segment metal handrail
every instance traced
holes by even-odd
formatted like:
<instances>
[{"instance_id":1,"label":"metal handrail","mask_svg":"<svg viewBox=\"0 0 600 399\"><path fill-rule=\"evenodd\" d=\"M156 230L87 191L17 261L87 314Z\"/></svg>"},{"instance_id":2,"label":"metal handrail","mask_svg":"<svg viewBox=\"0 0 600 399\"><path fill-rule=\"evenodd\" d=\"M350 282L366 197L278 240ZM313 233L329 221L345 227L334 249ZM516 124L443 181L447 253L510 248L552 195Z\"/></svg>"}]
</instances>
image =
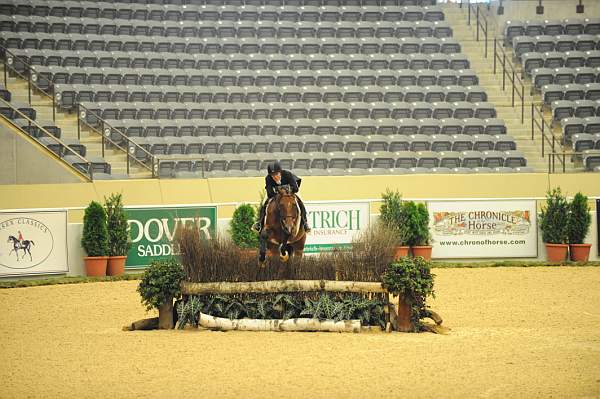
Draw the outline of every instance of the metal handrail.
<instances>
[{"instance_id":1,"label":"metal handrail","mask_svg":"<svg viewBox=\"0 0 600 399\"><path fill-rule=\"evenodd\" d=\"M80 170L64 160L64 158L55 153L42 144L37 140L35 141L45 148L56 158L74 170L88 181L93 180L93 170L91 166L91 162L70 147L36 122L4 99L0 98L3 105L8 105L18 114L21 119L24 119L28 122L29 126L33 125L48 137L55 141L57 144L61 145L61 149L67 151L72 155L78 158L87 165L89 176L84 173ZM2 115L3 118L20 131L22 131L22 128L16 124L13 120Z\"/></svg>"},{"instance_id":2,"label":"metal handrail","mask_svg":"<svg viewBox=\"0 0 600 399\"><path fill-rule=\"evenodd\" d=\"M565 164L566 166L566 157L569 156L573 158L578 156L581 157L582 155L589 154L600 155L600 150L589 150L586 152L568 152L564 151L560 152L552 152L548 153L549 157L548 160L548 164L549 172L551 169L551 173L555 173L555 163L554 158L558 158L562 163L562 172L565 173L566 171Z\"/></svg>"},{"instance_id":3,"label":"metal handrail","mask_svg":"<svg viewBox=\"0 0 600 399\"><path fill-rule=\"evenodd\" d=\"M82 123L102 137L102 155L104 158L105 148L107 142L126 154L127 159L126 166L128 175L130 171L130 164L132 160L152 173L152 178L156 177L155 169L156 159L155 155L151 153L133 141L125 134L100 117L98 114L81 104L77 102L77 131L79 139L81 132L80 127ZM95 127L87 123L85 119L88 113L98 119L101 124L101 132ZM146 157L150 159L150 166L133 155L140 150ZM118 143L111 139L111 132L116 132L121 139L121 143L126 142L126 148L124 148Z\"/></svg>"},{"instance_id":4,"label":"metal handrail","mask_svg":"<svg viewBox=\"0 0 600 399\"><path fill-rule=\"evenodd\" d=\"M473 4L468 0L468 19L467 23L470 27L471 23L471 13L473 8L476 15L476 41L479 42L480 40L480 28L484 36L484 57L488 59L488 22L486 17L480 11L479 3ZM488 4L488 10L489 8L489 2Z\"/></svg>"},{"instance_id":5,"label":"metal handrail","mask_svg":"<svg viewBox=\"0 0 600 399\"><path fill-rule=\"evenodd\" d=\"M54 83L48 80L49 88L52 94L48 93L37 84L38 80L37 71L29 64L6 48L0 45L0 51L3 55L3 68L4 86L7 87L7 83L8 75L7 66L17 75L28 82L28 102L31 106L32 88L36 89L40 93L52 101L53 122L56 120L56 99L54 93ZM26 76L22 74L10 65L14 65L15 60L24 65L27 73Z\"/></svg>"},{"instance_id":6,"label":"metal handrail","mask_svg":"<svg viewBox=\"0 0 600 399\"><path fill-rule=\"evenodd\" d=\"M513 65L502 46L497 46L497 39L494 37L494 53L493 72L495 76L498 69L498 63L500 63L502 70L502 90L505 91L506 87L506 80L509 79L511 86L511 106L515 108L515 96L517 95L521 102L521 123L524 124L525 104L525 93L524 88L525 86L523 80L518 75Z\"/></svg>"},{"instance_id":7,"label":"metal handrail","mask_svg":"<svg viewBox=\"0 0 600 399\"><path fill-rule=\"evenodd\" d=\"M543 115L543 110L541 104L538 109L534 103L531 103L531 139L534 140L535 136L535 131L536 127L540 131L542 138L542 156L544 158L547 152L549 164L548 165L548 173L554 173L556 169L556 158L561 163L563 172L566 170L566 164L565 157L560 157L555 154L561 154L556 150L556 146L561 144L560 138L557 138L552 131L552 128L545 119ZM550 147L550 151L546 152L546 144Z\"/></svg>"},{"instance_id":8,"label":"metal handrail","mask_svg":"<svg viewBox=\"0 0 600 399\"><path fill-rule=\"evenodd\" d=\"M103 127L101 132L86 123L89 128L102 137L102 155L104 158L106 140L113 145L119 150L125 153L127 160L127 173L129 174L130 159L134 160L152 172L154 178L155 176L153 170L154 160L154 156L136 143L132 141L124 134L119 130L113 127L101 117L92 111L82 106L86 111L94 115L101 123ZM18 76L28 81L28 89L29 105L31 105L31 97L32 87L44 95L52 100L53 121L56 121L56 92L54 83L48 79L48 89L52 94L48 93L38 85L39 79L38 74L34 67L29 64L6 48L0 45L0 50L3 54L4 72L4 85L7 86L7 66ZM127 142L127 148L122 147L106 136L104 126L108 126L120 135L122 140ZM132 157L130 153L132 146L134 151L142 151L145 155L149 155L153 165L149 167L135 157ZM14 65L15 60L24 65L27 72L27 76L25 76L9 65ZM77 138L81 139L79 102L77 103L78 111ZM9 54L12 59L9 63Z\"/></svg>"}]
</instances>

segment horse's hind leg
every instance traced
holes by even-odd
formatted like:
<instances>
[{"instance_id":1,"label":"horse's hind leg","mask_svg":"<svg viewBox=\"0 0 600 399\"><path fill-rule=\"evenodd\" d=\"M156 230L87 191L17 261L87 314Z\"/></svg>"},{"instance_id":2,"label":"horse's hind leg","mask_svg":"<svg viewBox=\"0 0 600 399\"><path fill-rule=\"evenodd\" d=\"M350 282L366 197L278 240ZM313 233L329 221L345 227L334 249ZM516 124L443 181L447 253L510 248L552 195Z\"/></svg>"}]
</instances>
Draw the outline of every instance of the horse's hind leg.
<instances>
[{"instance_id":1,"label":"horse's hind leg","mask_svg":"<svg viewBox=\"0 0 600 399\"><path fill-rule=\"evenodd\" d=\"M32 256L30 250L30 248L27 248L27 253L28 253L30 257L30 261L32 261Z\"/></svg>"}]
</instances>

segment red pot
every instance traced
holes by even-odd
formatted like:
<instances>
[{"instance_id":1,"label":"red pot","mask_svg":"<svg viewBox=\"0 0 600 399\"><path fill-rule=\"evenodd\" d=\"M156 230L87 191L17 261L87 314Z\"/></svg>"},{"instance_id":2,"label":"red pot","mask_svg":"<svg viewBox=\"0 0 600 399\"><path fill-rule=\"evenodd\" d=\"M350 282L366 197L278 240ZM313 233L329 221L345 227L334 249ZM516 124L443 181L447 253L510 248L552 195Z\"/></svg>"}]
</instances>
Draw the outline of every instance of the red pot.
<instances>
[{"instance_id":1,"label":"red pot","mask_svg":"<svg viewBox=\"0 0 600 399\"><path fill-rule=\"evenodd\" d=\"M432 250L432 246L427 245L429 246L415 246L411 247L412 249L412 253L414 257L420 256L424 258L426 260L431 260Z\"/></svg>"},{"instance_id":2,"label":"red pot","mask_svg":"<svg viewBox=\"0 0 600 399\"><path fill-rule=\"evenodd\" d=\"M101 257L84 257L85 267L87 276L96 277L100 277L106 275L108 256L103 256Z\"/></svg>"},{"instance_id":3,"label":"red pot","mask_svg":"<svg viewBox=\"0 0 600 399\"><path fill-rule=\"evenodd\" d=\"M108 258L107 269L106 274L109 276L118 276L124 274L125 263L127 256L112 256Z\"/></svg>"},{"instance_id":4,"label":"red pot","mask_svg":"<svg viewBox=\"0 0 600 399\"><path fill-rule=\"evenodd\" d=\"M572 261L581 262L586 262L589 260L589 256L591 244L570 244L570 255Z\"/></svg>"},{"instance_id":5,"label":"red pot","mask_svg":"<svg viewBox=\"0 0 600 399\"><path fill-rule=\"evenodd\" d=\"M407 246L396 246L395 249L394 256L394 260L398 260L402 257L407 257L409 253L409 247Z\"/></svg>"},{"instance_id":6,"label":"red pot","mask_svg":"<svg viewBox=\"0 0 600 399\"><path fill-rule=\"evenodd\" d=\"M545 243L547 255L547 260L550 262L562 262L566 260L569 244L555 244Z\"/></svg>"}]
</instances>

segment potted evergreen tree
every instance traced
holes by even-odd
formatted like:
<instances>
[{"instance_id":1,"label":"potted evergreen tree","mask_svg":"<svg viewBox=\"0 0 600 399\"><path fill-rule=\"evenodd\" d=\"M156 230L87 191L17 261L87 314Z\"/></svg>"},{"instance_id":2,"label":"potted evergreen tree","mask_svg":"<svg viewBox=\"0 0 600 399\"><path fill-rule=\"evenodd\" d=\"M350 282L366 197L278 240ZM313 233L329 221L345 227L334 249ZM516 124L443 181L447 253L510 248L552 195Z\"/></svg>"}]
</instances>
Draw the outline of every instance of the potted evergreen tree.
<instances>
[{"instance_id":1,"label":"potted evergreen tree","mask_svg":"<svg viewBox=\"0 0 600 399\"><path fill-rule=\"evenodd\" d=\"M587 235L591 222L590 208L588 204L588 198L584 195L580 193L577 193L569 205L569 213L567 225L568 242L569 242L571 260L581 262L588 262L591 245L584 243L585 238Z\"/></svg>"},{"instance_id":2,"label":"potted evergreen tree","mask_svg":"<svg viewBox=\"0 0 600 399\"><path fill-rule=\"evenodd\" d=\"M124 273L124 268L128 252L132 244L129 239L127 218L123 206L121 194L113 194L105 200L105 207L107 214L109 256L107 267L107 275L112 276L120 275Z\"/></svg>"},{"instance_id":3,"label":"potted evergreen tree","mask_svg":"<svg viewBox=\"0 0 600 399\"><path fill-rule=\"evenodd\" d=\"M230 228L229 230L233 241L238 247L255 255L259 244L258 234L251 228L254 223L256 218L254 207L248 204L242 204L235 209L232 219L230 222Z\"/></svg>"},{"instance_id":4,"label":"potted evergreen tree","mask_svg":"<svg viewBox=\"0 0 600 399\"><path fill-rule=\"evenodd\" d=\"M150 265L145 271L137 289L141 296L141 303L145 305L147 310L158 309L159 313L159 329L171 329L174 327L173 304L173 300L179 298L181 294L181 283L185 277L182 265L174 258L164 260L152 261Z\"/></svg>"},{"instance_id":5,"label":"potted evergreen tree","mask_svg":"<svg viewBox=\"0 0 600 399\"><path fill-rule=\"evenodd\" d=\"M562 194L560 188L556 188L547 192L545 206L542 210L540 216L540 226L542 233L542 237L546 247L548 261L553 262L561 262L565 260L568 252L568 241L567 226L569 207L567 200Z\"/></svg>"},{"instance_id":6,"label":"potted evergreen tree","mask_svg":"<svg viewBox=\"0 0 600 399\"><path fill-rule=\"evenodd\" d=\"M108 242L107 219L106 213L100 202L92 201L85 210L83 225L83 233L81 243L88 256L84 258L86 273L89 276L106 276L108 253Z\"/></svg>"},{"instance_id":7,"label":"potted evergreen tree","mask_svg":"<svg viewBox=\"0 0 600 399\"><path fill-rule=\"evenodd\" d=\"M405 204L410 234L409 244L411 247L413 256L420 256L427 260L431 260L432 248L430 244L431 240L431 236L429 230L429 214L425 205L421 203L417 204L413 201L405 202Z\"/></svg>"},{"instance_id":8,"label":"potted evergreen tree","mask_svg":"<svg viewBox=\"0 0 600 399\"><path fill-rule=\"evenodd\" d=\"M394 234L397 239L397 243L395 250L394 258L397 259L408 255L409 249L408 243L410 236L410 232L407 214L404 204L401 198L401 194L396 191L392 191L388 189L382 196L382 204L380 210L380 219L383 225L390 229Z\"/></svg>"}]
</instances>

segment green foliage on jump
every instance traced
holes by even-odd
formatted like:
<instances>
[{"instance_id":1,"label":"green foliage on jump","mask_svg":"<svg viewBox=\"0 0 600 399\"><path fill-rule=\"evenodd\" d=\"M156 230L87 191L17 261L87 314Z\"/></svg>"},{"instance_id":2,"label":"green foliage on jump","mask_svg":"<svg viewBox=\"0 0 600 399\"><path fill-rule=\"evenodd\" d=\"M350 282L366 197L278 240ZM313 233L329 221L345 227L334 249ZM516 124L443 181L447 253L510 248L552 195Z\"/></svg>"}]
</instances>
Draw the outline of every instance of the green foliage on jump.
<instances>
[{"instance_id":1,"label":"green foliage on jump","mask_svg":"<svg viewBox=\"0 0 600 399\"><path fill-rule=\"evenodd\" d=\"M232 319L246 318L255 319L276 319L313 318L321 320L330 319L337 321L346 320L360 320L363 325L379 326L385 329L385 319L383 298L379 295L371 298L365 295L346 293L331 294L326 292L322 293L309 293L283 294L242 294L189 296L185 302L178 303L177 308L179 319L177 328L183 328L187 325L197 326L200 313Z\"/></svg>"},{"instance_id":2,"label":"green foliage on jump","mask_svg":"<svg viewBox=\"0 0 600 399\"><path fill-rule=\"evenodd\" d=\"M137 289L141 296L141 303L145 305L147 310L157 308L171 298L176 298L180 297L181 293L180 285L185 276L182 267L179 262L173 258L169 259L153 261L144 273Z\"/></svg>"},{"instance_id":3,"label":"green foliage on jump","mask_svg":"<svg viewBox=\"0 0 600 399\"><path fill-rule=\"evenodd\" d=\"M81 244L89 257L109 256L107 221L107 216L105 211L101 204L95 201L92 201L85 210L83 225L83 232L81 242Z\"/></svg>"},{"instance_id":4,"label":"green foliage on jump","mask_svg":"<svg viewBox=\"0 0 600 399\"><path fill-rule=\"evenodd\" d=\"M403 257L391 264L382 276L382 285L391 293L397 295L402 296L412 309L412 323L417 331L420 327L420 320L426 311L426 298L429 296L435 297L434 288L434 281L435 275L431 273L431 263L422 257Z\"/></svg>"}]
</instances>

